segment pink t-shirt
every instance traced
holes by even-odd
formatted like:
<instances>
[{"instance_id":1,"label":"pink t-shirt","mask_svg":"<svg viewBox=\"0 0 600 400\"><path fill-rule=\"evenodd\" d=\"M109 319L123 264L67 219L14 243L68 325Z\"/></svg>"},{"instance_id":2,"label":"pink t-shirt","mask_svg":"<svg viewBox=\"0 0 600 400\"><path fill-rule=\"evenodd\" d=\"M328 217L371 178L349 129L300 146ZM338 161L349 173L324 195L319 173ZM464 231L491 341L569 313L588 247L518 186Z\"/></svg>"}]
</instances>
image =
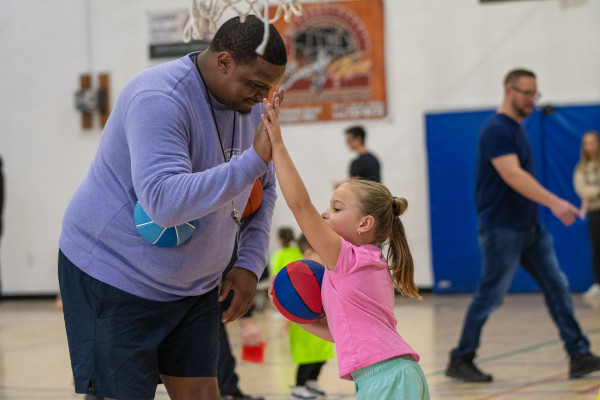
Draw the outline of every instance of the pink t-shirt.
<instances>
[{"instance_id":1,"label":"pink t-shirt","mask_svg":"<svg viewBox=\"0 0 600 400\"><path fill-rule=\"evenodd\" d=\"M325 270L322 286L322 298L330 330L335 342L340 378L351 380L350 372L399 355L410 354L418 361L420 357L404 340L396 330L396 319L394 313L394 291L393 284L386 261L382 258L380 249L374 245L355 246L342 239L341 251L334 271Z\"/></svg>"}]
</instances>

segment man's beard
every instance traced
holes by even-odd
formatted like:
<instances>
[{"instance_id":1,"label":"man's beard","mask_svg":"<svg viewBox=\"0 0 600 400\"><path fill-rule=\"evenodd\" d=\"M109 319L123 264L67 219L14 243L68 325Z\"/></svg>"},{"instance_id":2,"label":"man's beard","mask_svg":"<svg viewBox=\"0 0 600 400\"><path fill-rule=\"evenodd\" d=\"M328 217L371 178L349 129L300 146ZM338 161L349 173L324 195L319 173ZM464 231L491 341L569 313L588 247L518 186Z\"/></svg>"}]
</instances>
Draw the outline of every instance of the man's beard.
<instances>
[{"instance_id":1,"label":"man's beard","mask_svg":"<svg viewBox=\"0 0 600 400\"><path fill-rule=\"evenodd\" d=\"M527 108L516 106L513 102L513 109L514 111L519 117L524 118L528 117L531 114L532 110L526 109Z\"/></svg>"}]
</instances>

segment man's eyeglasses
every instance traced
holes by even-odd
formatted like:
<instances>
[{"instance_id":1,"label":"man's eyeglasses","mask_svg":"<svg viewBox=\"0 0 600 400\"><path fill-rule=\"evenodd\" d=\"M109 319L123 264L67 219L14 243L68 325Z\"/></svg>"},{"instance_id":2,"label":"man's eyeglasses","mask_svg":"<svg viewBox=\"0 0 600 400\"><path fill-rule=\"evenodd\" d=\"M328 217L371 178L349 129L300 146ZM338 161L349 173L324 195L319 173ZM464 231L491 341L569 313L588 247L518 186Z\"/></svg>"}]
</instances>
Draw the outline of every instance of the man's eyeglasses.
<instances>
[{"instance_id":1,"label":"man's eyeglasses","mask_svg":"<svg viewBox=\"0 0 600 400\"><path fill-rule=\"evenodd\" d=\"M523 90L513 86L513 90L526 96L527 97L533 98L536 100L537 100L541 97L541 93L538 92L526 91Z\"/></svg>"}]
</instances>

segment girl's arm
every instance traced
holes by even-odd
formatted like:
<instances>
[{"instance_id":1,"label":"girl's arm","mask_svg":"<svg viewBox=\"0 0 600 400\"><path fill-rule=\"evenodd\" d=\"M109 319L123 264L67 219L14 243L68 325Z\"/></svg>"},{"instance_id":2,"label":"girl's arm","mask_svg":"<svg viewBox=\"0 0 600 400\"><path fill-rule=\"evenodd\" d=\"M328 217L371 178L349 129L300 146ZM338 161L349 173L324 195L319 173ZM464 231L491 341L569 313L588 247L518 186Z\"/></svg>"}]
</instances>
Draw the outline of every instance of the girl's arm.
<instances>
[{"instance_id":1,"label":"girl's arm","mask_svg":"<svg viewBox=\"0 0 600 400\"><path fill-rule=\"evenodd\" d=\"M329 270L333 270L337 262L341 248L341 237L331 229L323 219L312 203L305 186L285 146L282 137L278 118L271 104L265 98L266 111L262 118L270 138L272 149L272 157L276 173L281 190L288 206L292 212L303 233L313 248L319 255ZM278 101L276 97L276 108Z\"/></svg>"},{"instance_id":2,"label":"girl's arm","mask_svg":"<svg viewBox=\"0 0 600 400\"><path fill-rule=\"evenodd\" d=\"M305 324L297 324L302 328L308 332L322 339L326 340L330 342L334 342L334 340L329 329L327 319L326 317L314 322Z\"/></svg>"},{"instance_id":3,"label":"girl's arm","mask_svg":"<svg viewBox=\"0 0 600 400\"><path fill-rule=\"evenodd\" d=\"M327 318L325 317L321 319L311 323L303 324L297 324L302 328L308 332L327 341L334 342L333 338L328 326ZM273 288L274 284L275 276L273 276L270 282L268 292L268 297L271 304L274 308L277 308L274 301L273 294ZM287 320L289 327L289 321Z\"/></svg>"}]
</instances>

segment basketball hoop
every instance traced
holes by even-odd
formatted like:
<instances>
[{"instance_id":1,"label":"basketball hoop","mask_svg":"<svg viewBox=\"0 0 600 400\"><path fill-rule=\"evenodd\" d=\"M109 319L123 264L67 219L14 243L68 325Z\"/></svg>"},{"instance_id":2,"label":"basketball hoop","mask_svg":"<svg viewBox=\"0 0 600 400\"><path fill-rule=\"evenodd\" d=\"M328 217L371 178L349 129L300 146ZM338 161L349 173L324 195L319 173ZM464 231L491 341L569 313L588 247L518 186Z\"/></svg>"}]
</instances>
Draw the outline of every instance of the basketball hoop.
<instances>
[{"instance_id":1,"label":"basketball hoop","mask_svg":"<svg viewBox=\"0 0 600 400\"><path fill-rule=\"evenodd\" d=\"M302 14L302 7L299 0L276 0L277 8L273 17L269 17L269 0L192 0L192 5L190 9L190 17L184 29L183 38L184 42L188 43L192 40L202 40L205 34L209 31L213 33L217 32L217 24L225 11L229 9L236 13L240 18L243 23L248 15L253 14L258 18L263 21L265 26L263 39L262 43L256 48L256 53L262 56L269 38L269 25L279 19L283 15L284 21L289 22L293 15L298 16Z\"/></svg>"}]
</instances>

